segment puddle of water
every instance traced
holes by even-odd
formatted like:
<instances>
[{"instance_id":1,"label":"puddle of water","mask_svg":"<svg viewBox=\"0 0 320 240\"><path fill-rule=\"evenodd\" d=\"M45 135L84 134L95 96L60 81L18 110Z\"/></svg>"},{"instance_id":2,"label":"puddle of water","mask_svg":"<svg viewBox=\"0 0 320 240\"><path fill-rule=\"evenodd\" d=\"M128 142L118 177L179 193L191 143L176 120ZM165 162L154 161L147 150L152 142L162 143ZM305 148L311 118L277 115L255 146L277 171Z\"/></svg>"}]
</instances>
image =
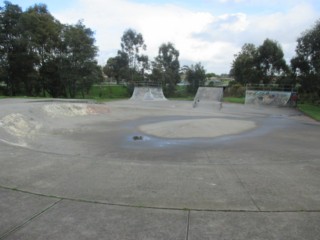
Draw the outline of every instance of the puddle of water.
<instances>
[{"instance_id":1,"label":"puddle of water","mask_svg":"<svg viewBox=\"0 0 320 240\"><path fill-rule=\"evenodd\" d=\"M218 137L210 138L196 138L180 139L164 138L147 135L137 131L134 135L130 135L123 144L123 148L138 149L167 148L182 147L205 148L217 146L222 146L228 144L234 143L236 141L241 141L241 139L262 136L268 133L277 129L286 127L288 124L288 122L282 118L272 117L264 119L260 119L256 121L257 125L256 129L249 130L238 134L222 136ZM133 124L131 121L131 127L137 127L142 124L149 123L154 123L159 122L162 120L157 118L155 119L141 119ZM164 120L169 121L173 119L186 119L181 117L173 117L168 119L168 117ZM142 140L133 140L133 136L142 136ZM202 119L198 117L197 119Z\"/></svg>"}]
</instances>

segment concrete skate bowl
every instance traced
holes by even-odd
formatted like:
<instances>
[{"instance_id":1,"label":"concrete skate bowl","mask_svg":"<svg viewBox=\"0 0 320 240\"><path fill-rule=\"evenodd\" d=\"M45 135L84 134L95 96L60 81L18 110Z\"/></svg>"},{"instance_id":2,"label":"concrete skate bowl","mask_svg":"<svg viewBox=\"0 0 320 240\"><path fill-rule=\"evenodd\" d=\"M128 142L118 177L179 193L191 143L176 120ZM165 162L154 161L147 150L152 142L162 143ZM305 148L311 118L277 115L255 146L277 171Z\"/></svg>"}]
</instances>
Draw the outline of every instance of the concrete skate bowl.
<instances>
[{"instance_id":1,"label":"concrete skate bowl","mask_svg":"<svg viewBox=\"0 0 320 240\"><path fill-rule=\"evenodd\" d=\"M91 156L99 155L107 153L106 146L113 151L117 151L122 148L135 149L142 148L147 156L153 155L153 151L157 151L157 146L176 146L181 147L199 143L206 139L232 135L251 130L256 127L255 122L241 119L225 119L221 121L223 117L216 113L212 115L213 111L200 111L192 112L189 105L184 103L166 101L161 104L146 104L142 106L138 106L130 101L117 102L106 104L99 104L71 101L39 101L25 102L21 101L15 104L11 103L2 112L0 120L1 141L12 145L49 153ZM134 142L134 137L141 136L142 143ZM118 155L129 156L124 153L118 153Z\"/></svg>"},{"instance_id":2,"label":"concrete skate bowl","mask_svg":"<svg viewBox=\"0 0 320 240\"><path fill-rule=\"evenodd\" d=\"M290 102L291 94L291 92L274 91L256 90L246 90L245 104L251 105L268 106L277 106L282 107L289 106Z\"/></svg>"},{"instance_id":3,"label":"concrete skate bowl","mask_svg":"<svg viewBox=\"0 0 320 240\"><path fill-rule=\"evenodd\" d=\"M163 101L167 100L164 95L161 87L135 87L131 98L130 98L131 100L150 101Z\"/></svg>"},{"instance_id":4,"label":"concrete skate bowl","mask_svg":"<svg viewBox=\"0 0 320 240\"><path fill-rule=\"evenodd\" d=\"M219 103L222 101L223 95L223 88L204 87L199 87L196 94L194 99L193 106L196 107L200 106L202 104L206 104Z\"/></svg>"},{"instance_id":5,"label":"concrete skate bowl","mask_svg":"<svg viewBox=\"0 0 320 240\"><path fill-rule=\"evenodd\" d=\"M48 140L54 136L70 133L76 129L77 129L77 118L96 115L106 113L110 110L106 107L98 104L89 104L85 102L75 101L42 101L24 102L17 100L17 103L11 103L4 108L0 120L1 141L17 146L25 147L40 150L50 149L50 142L46 143L42 140Z\"/></svg>"},{"instance_id":6,"label":"concrete skate bowl","mask_svg":"<svg viewBox=\"0 0 320 240\"><path fill-rule=\"evenodd\" d=\"M305 118L297 115L293 109L283 109L258 110L231 104L224 107L223 111L201 111L191 107L190 102L166 101L153 107L152 102L141 105L128 100L100 104L70 103L17 100L1 100L0 122L1 150L0 186L21 191L65 199L133 207L151 208L235 211L256 211L309 210L320 209L319 197L318 146L319 126ZM294 187L295 191L287 192L282 190ZM307 151L301 152L307 144ZM295 137L304 136L301 140Z\"/></svg>"}]
</instances>

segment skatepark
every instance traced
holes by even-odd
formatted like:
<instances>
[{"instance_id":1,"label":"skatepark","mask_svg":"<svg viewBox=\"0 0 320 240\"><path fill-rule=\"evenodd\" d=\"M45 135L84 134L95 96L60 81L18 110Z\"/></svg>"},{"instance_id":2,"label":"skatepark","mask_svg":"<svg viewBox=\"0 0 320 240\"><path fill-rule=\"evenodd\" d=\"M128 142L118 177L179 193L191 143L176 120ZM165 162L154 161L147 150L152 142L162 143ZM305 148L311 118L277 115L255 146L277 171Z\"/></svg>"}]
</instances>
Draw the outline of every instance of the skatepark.
<instances>
[{"instance_id":1,"label":"skatepark","mask_svg":"<svg viewBox=\"0 0 320 240\"><path fill-rule=\"evenodd\" d=\"M198 91L194 101L179 101L167 100L160 89L135 89L132 99L97 104L88 100L34 99L0 99L0 214L0 239L176 239L187 240L204 239L317 239L320 235L320 170L319 145L320 123L309 118L293 108L249 104L245 105L221 103L222 93L216 89Z\"/></svg>"}]
</instances>

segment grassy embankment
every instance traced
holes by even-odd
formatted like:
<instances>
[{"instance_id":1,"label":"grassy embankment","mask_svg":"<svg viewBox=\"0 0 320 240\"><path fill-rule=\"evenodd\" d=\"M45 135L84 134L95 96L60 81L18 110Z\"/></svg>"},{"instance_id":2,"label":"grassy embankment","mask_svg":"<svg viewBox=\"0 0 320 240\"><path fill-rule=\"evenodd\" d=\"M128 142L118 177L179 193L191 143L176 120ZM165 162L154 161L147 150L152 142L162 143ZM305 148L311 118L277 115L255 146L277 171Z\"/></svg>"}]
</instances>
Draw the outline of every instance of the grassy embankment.
<instances>
[{"instance_id":1,"label":"grassy embankment","mask_svg":"<svg viewBox=\"0 0 320 240\"><path fill-rule=\"evenodd\" d=\"M107 101L119 99L126 99L130 98L130 95L128 90L127 87L123 86L99 86L95 85L93 86L92 86L89 92L89 93L84 96L85 99L93 99L99 101ZM21 95L22 96L15 96L13 97L0 95L0 99L7 98L29 98L33 99L44 98L42 97L29 97ZM82 99L83 97L81 93L78 93L76 96L77 99ZM47 95L45 98L49 98L51 97Z\"/></svg>"},{"instance_id":2,"label":"grassy embankment","mask_svg":"<svg viewBox=\"0 0 320 240\"><path fill-rule=\"evenodd\" d=\"M298 109L307 115L314 119L318 121L320 121L320 106L316 106L308 103L304 103L302 104L298 104Z\"/></svg>"},{"instance_id":3,"label":"grassy embankment","mask_svg":"<svg viewBox=\"0 0 320 240\"><path fill-rule=\"evenodd\" d=\"M243 97L238 98L240 97L224 97L223 100L224 102L235 103L244 104L245 100L245 98Z\"/></svg>"},{"instance_id":4,"label":"grassy embankment","mask_svg":"<svg viewBox=\"0 0 320 240\"><path fill-rule=\"evenodd\" d=\"M86 99L93 99L99 101L106 101L120 99L126 99L130 98L130 95L128 90L127 87L123 86L101 86L95 85L93 86L92 86L89 92L90 93L85 96ZM80 98L81 98L80 94L79 97Z\"/></svg>"}]
</instances>

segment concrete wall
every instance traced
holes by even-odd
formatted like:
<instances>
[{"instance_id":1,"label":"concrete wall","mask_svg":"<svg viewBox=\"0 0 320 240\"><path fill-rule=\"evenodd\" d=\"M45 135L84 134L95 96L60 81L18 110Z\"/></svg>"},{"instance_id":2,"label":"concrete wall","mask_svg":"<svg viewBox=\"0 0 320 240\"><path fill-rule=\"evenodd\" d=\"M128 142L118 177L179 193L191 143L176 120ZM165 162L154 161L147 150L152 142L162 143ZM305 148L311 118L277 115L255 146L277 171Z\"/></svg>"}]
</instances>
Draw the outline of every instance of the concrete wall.
<instances>
[{"instance_id":1,"label":"concrete wall","mask_svg":"<svg viewBox=\"0 0 320 240\"><path fill-rule=\"evenodd\" d=\"M246 90L245 104L265 105L276 106L287 106L290 100L291 94L291 92L273 91L268 91L262 90L264 91L254 90Z\"/></svg>"}]
</instances>

